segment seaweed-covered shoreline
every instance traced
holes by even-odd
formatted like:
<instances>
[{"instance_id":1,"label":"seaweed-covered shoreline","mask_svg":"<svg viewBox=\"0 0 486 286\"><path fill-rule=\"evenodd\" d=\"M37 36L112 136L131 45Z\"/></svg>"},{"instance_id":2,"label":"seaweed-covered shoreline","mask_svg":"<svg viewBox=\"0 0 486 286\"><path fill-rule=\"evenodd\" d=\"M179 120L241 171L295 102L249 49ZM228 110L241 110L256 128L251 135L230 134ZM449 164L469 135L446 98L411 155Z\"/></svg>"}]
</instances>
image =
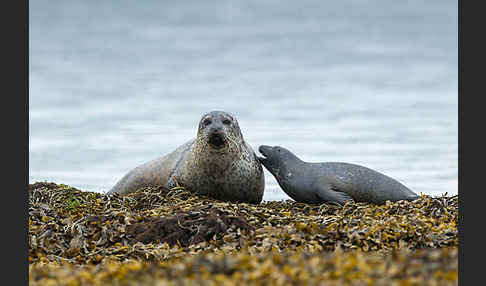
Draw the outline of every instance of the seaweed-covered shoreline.
<instances>
[{"instance_id":1,"label":"seaweed-covered shoreline","mask_svg":"<svg viewBox=\"0 0 486 286\"><path fill-rule=\"evenodd\" d=\"M266 202L257 205L223 202L186 192L182 189L167 190L159 187L145 187L135 193L124 196L86 192L61 184L39 182L29 185L29 276L31 285L99 285L103 284L132 285L146 284L177 285L198 281L200 285L216 285L239 281L238 285L277 285L300 284L317 285L318 280L327 285L391 285L404 282L414 285L438 285L457 285L458 209L458 196L429 197L424 195L414 202L401 201L380 206L362 203L348 204L342 206L330 204L312 205L290 201Z\"/></svg>"}]
</instances>

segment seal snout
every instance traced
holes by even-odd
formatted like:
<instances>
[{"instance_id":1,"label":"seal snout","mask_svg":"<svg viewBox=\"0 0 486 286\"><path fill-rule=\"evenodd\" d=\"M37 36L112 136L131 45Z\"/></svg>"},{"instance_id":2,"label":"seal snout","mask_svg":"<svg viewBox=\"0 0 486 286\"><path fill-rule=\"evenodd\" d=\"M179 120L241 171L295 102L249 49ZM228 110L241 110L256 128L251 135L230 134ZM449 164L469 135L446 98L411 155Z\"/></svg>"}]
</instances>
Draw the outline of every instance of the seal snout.
<instances>
[{"instance_id":1,"label":"seal snout","mask_svg":"<svg viewBox=\"0 0 486 286\"><path fill-rule=\"evenodd\" d=\"M272 147L265 145L260 145L258 149L261 154L265 157L267 157L269 153L269 151Z\"/></svg>"},{"instance_id":2,"label":"seal snout","mask_svg":"<svg viewBox=\"0 0 486 286\"><path fill-rule=\"evenodd\" d=\"M265 165L268 163L269 159L268 157L272 148L272 147L266 145L262 145L258 147L259 152L263 155L263 157L259 156L257 156L258 160L263 164Z\"/></svg>"},{"instance_id":3,"label":"seal snout","mask_svg":"<svg viewBox=\"0 0 486 286\"><path fill-rule=\"evenodd\" d=\"M219 131L213 131L208 137L208 142L213 146L219 148L225 145L226 144L226 140L223 132Z\"/></svg>"}]
</instances>

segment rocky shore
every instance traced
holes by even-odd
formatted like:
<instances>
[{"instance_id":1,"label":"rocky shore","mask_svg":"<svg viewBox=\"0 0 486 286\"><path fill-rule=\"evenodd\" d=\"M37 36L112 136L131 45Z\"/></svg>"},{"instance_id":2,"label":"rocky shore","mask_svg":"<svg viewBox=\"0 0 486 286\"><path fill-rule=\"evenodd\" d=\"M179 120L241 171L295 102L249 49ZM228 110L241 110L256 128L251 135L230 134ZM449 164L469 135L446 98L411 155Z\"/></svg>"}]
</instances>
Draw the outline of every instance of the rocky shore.
<instances>
[{"instance_id":1,"label":"rocky shore","mask_svg":"<svg viewBox=\"0 0 486 286\"><path fill-rule=\"evenodd\" d=\"M177 188L169 190L153 187L142 188L135 193L124 196L103 194L83 191L61 184L40 182L29 185L29 277L31 285L238 285L458 285L458 197L445 195L438 197L424 196L413 202L400 201L379 206L365 203L348 204L341 206L332 204L312 205L292 201L264 202L258 205L223 202L192 194Z\"/></svg>"}]
</instances>

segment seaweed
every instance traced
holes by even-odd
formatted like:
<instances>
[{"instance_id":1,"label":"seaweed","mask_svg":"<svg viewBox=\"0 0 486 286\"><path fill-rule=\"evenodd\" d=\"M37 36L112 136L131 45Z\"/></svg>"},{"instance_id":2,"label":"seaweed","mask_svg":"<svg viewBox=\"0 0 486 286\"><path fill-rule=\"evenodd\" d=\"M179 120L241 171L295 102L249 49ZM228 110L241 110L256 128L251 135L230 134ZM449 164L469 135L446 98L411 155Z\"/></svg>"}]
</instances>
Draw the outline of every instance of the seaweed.
<instances>
[{"instance_id":1,"label":"seaweed","mask_svg":"<svg viewBox=\"0 0 486 286\"><path fill-rule=\"evenodd\" d=\"M117 284L134 285L138 280L130 278L141 274L151 281L164 281L177 284L188 283L197 277L218 283L219 279L237 279L244 284L255 284L265 281L278 285L297 283L314 283L319 278L331 283L389 285L394 281L405 281L414 286L414 279L427 279L439 284L457 281L458 213L458 196L421 196L418 200L391 202L381 205L362 203L347 203L343 206L332 204L313 205L291 201L276 201L253 204L225 202L190 193L181 188L145 187L125 196L87 192L66 185L40 182L29 185L29 267L31 282L47 285L49 279L64 283L63 274L70 273L85 284L105 283L109 277L115 279L119 272L127 274ZM370 282L354 283L360 279ZM310 261L316 264L309 268Z\"/></svg>"}]
</instances>

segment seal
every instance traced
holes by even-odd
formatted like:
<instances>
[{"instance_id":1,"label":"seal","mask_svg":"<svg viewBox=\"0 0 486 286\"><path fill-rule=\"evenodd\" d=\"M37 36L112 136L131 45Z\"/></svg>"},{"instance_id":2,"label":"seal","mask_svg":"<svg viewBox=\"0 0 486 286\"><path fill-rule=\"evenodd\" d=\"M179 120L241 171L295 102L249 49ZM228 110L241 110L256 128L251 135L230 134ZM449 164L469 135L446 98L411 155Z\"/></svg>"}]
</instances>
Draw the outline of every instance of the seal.
<instances>
[{"instance_id":1,"label":"seal","mask_svg":"<svg viewBox=\"0 0 486 286\"><path fill-rule=\"evenodd\" d=\"M181 186L188 191L201 194L224 201L258 203L262 201L264 190L264 179L263 168L256 154L251 147L243 138L238 122L232 114L222 111L212 111L202 116L198 128L197 137L180 146L172 152L164 156L145 163L128 172L108 193L128 194L135 191L141 187L152 185L159 185L170 188Z\"/></svg>"},{"instance_id":2,"label":"seal","mask_svg":"<svg viewBox=\"0 0 486 286\"><path fill-rule=\"evenodd\" d=\"M363 166L348 163L336 162L311 163L303 161L287 149L279 146L272 147L263 145L259 147L259 152L265 157L258 157L262 163L274 176L285 193L297 202L319 204L325 202L335 202L343 205L345 201L362 202L369 202L381 205L387 201L412 200L419 198L419 196L399 182L383 174Z\"/></svg>"}]
</instances>

